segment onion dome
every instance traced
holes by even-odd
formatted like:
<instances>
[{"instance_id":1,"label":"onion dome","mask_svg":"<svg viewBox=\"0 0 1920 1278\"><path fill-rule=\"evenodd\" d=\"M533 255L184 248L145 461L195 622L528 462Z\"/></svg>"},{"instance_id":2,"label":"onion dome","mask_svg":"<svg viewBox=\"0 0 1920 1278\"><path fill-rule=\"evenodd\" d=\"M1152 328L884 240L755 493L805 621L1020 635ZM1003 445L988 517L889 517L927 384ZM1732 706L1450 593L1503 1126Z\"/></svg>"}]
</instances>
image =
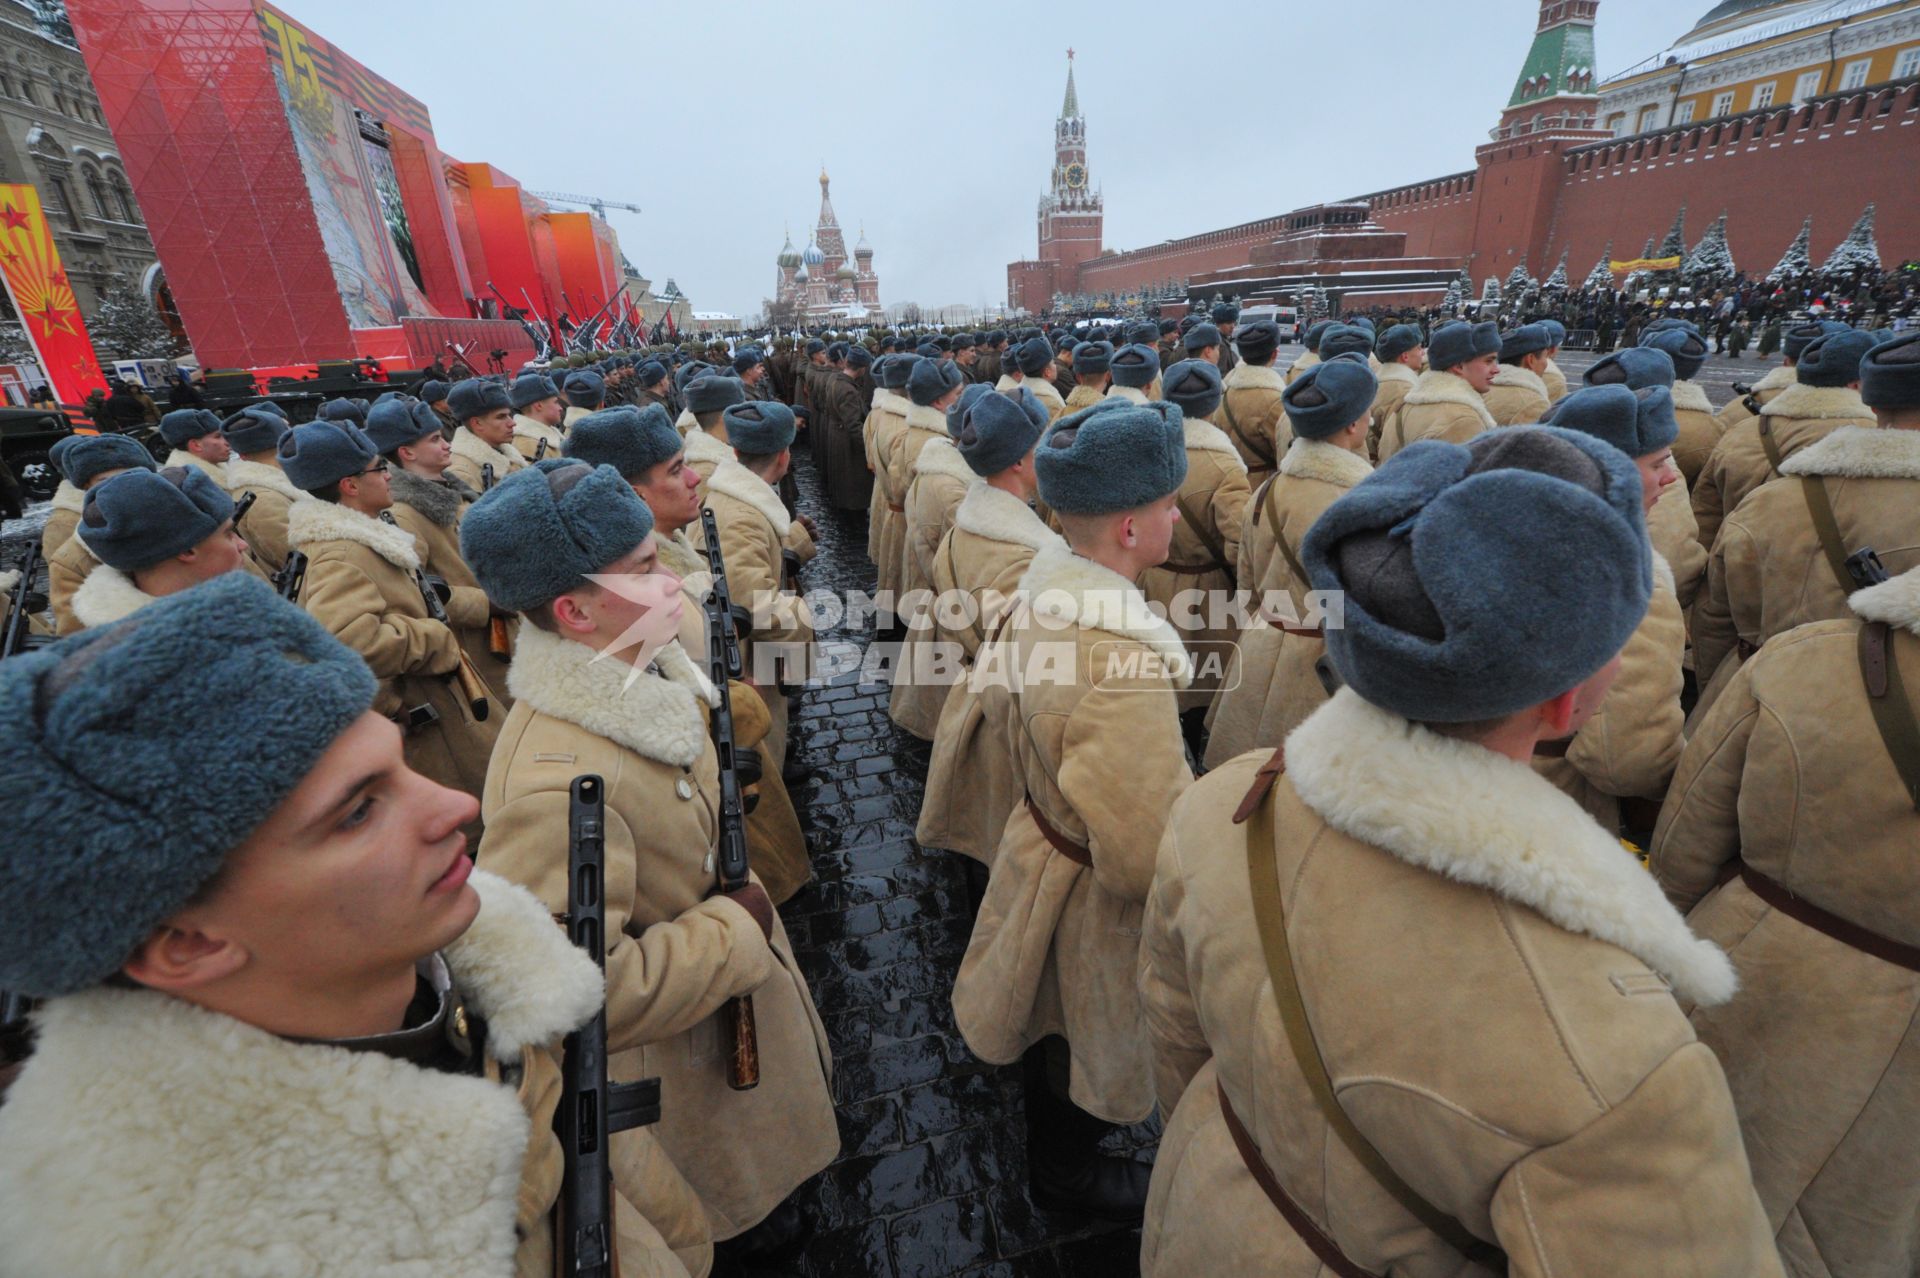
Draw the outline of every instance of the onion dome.
<instances>
[{"instance_id":1,"label":"onion dome","mask_svg":"<svg viewBox=\"0 0 1920 1278\"><path fill-rule=\"evenodd\" d=\"M873 257L873 250L867 241L864 232L864 226L862 226L860 236L854 251L857 258L866 259Z\"/></svg>"},{"instance_id":2,"label":"onion dome","mask_svg":"<svg viewBox=\"0 0 1920 1278\"><path fill-rule=\"evenodd\" d=\"M807 246L803 254L803 261L807 266L814 267L822 265L825 260L825 255L814 240L810 238Z\"/></svg>"},{"instance_id":3,"label":"onion dome","mask_svg":"<svg viewBox=\"0 0 1920 1278\"><path fill-rule=\"evenodd\" d=\"M857 278L858 273L855 267L850 263L845 263L835 271L835 278L844 281L849 281Z\"/></svg>"},{"instance_id":4,"label":"onion dome","mask_svg":"<svg viewBox=\"0 0 1920 1278\"><path fill-rule=\"evenodd\" d=\"M806 283L810 278L810 271L804 260L795 273L794 277L795 283Z\"/></svg>"},{"instance_id":5,"label":"onion dome","mask_svg":"<svg viewBox=\"0 0 1920 1278\"><path fill-rule=\"evenodd\" d=\"M801 265L802 259L800 254L791 243L790 233L785 239L782 249L776 259L776 264L782 268L793 268Z\"/></svg>"}]
</instances>

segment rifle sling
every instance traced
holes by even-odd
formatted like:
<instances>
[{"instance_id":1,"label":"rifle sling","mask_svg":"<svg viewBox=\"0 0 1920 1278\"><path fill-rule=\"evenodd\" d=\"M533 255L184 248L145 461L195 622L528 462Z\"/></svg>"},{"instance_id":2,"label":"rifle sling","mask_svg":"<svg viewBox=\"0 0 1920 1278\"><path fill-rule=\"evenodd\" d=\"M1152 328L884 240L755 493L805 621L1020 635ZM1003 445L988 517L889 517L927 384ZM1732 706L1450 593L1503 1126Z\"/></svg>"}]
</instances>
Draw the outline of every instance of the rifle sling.
<instances>
[{"instance_id":1,"label":"rifle sling","mask_svg":"<svg viewBox=\"0 0 1920 1278\"><path fill-rule=\"evenodd\" d=\"M1916 811L1920 811L1920 727L1896 665L1894 636L1885 622L1868 622L1862 626L1859 639L1859 660L1871 710L1880 735Z\"/></svg>"},{"instance_id":2,"label":"rifle sling","mask_svg":"<svg viewBox=\"0 0 1920 1278\"><path fill-rule=\"evenodd\" d=\"M1261 502L1261 515L1295 578L1310 590L1311 584L1305 569L1295 552L1281 533L1276 501L1277 495L1277 477L1268 481L1264 489L1264 496Z\"/></svg>"},{"instance_id":3,"label":"rifle sling","mask_svg":"<svg viewBox=\"0 0 1920 1278\"><path fill-rule=\"evenodd\" d=\"M1200 520L1189 510L1184 494L1176 496L1176 505L1182 520L1200 539L1211 558L1210 563L1193 565L1168 563L1164 566L1173 571L1200 575L1216 569L1232 576L1235 569L1226 560L1222 543L1217 531L1209 521Z\"/></svg>"},{"instance_id":4,"label":"rifle sling","mask_svg":"<svg viewBox=\"0 0 1920 1278\"><path fill-rule=\"evenodd\" d=\"M1823 552L1844 596L1850 596L1857 588L1846 566L1848 556L1822 476L1803 474L1800 478L1802 493Z\"/></svg>"},{"instance_id":5,"label":"rifle sling","mask_svg":"<svg viewBox=\"0 0 1920 1278\"><path fill-rule=\"evenodd\" d=\"M1243 454L1258 459L1262 469L1272 469L1276 464L1273 458L1268 452L1257 447L1251 439L1243 432L1231 407L1230 395L1223 395L1222 404L1228 427L1236 444L1242 449Z\"/></svg>"},{"instance_id":6,"label":"rifle sling","mask_svg":"<svg viewBox=\"0 0 1920 1278\"><path fill-rule=\"evenodd\" d=\"M1507 1267L1505 1253L1470 1233L1459 1221L1433 1205L1406 1183L1355 1125L1340 1104L1314 1036L1292 962L1275 848L1274 783L1285 768L1284 745L1267 761L1234 817L1247 820L1246 850L1252 906L1275 1002L1296 1064L1323 1119L1344 1147L1381 1189L1427 1229L1469 1260L1504 1273Z\"/></svg>"},{"instance_id":7,"label":"rifle sling","mask_svg":"<svg viewBox=\"0 0 1920 1278\"><path fill-rule=\"evenodd\" d=\"M1767 415L1759 414L1758 433L1771 470L1771 477L1779 477L1784 456L1777 441L1771 431L1771 420Z\"/></svg>"}]
</instances>

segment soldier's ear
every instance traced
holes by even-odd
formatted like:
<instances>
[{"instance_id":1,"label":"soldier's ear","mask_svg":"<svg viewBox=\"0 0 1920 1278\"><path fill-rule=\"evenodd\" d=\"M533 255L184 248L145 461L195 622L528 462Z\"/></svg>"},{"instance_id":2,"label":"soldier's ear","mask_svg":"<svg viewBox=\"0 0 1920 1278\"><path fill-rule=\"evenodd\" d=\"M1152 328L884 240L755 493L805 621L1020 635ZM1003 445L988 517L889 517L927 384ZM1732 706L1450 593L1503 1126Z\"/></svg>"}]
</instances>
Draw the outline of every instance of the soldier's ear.
<instances>
[{"instance_id":1,"label":"soldier's ear","mask_svg":"<svg viewBox=\"0 0 1920 1278\"><path fill-rule=\"evenodd\" d=\"M240 971L250 959L250 953L236 940L214 935L185 920L175 920L156 929L123 964L123 974L140 985L167 993L177 993L206 986Z\"/></svg>"}]
</instances>

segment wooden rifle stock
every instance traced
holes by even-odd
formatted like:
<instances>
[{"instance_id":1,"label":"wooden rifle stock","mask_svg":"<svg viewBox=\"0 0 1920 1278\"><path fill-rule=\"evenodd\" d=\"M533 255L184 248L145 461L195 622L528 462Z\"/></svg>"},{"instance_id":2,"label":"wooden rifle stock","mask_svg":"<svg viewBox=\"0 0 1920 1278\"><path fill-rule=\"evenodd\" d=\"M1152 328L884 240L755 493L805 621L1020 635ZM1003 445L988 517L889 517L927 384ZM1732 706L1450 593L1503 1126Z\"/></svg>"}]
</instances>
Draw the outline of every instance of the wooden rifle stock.
<instances>
[{"instance_id":1,"label":"wooden rifle stock","mask_svg":"<svg viewBox=\"0 0 1920 1278\"><path fill-rule=\"evenodd\" d=\"M492 655L503 660L510 659L513 652L511 635L507 618L500 616L492 616L489 622L489 650Z\"/></svg>"},{"instance_id":2,"label":"wooden rifle stock","mask_svg":"<svg viewBox=\"0 0 1920 1278\"><path fill-rule=\"evenodd\" d=\"M721 795L715 867L718 892L725 893L745 888L751 881L745 829L745 811L740 786L731 708L730 680L741 675L740 651L725 580L717 528L711 509L702 509L702 524L712 582L707 599L710 676L720 695L711 713L713 734L718 758ZM751 995L730 999L723 1008L728 1037L728 1085L735 1090L750 1090L759 1083L760 1066L756 1027Z\"/></svg>"},{"instance_id":3,"label":"wooden rifle stock","mask_svg":"<svg viewBox=\"0 0 1920 1278\"><path fill-rule=\"evenodd\" d=\"M467 705L468 712L475 722L486 722L490 712L490 690L463 648L459 648L457 634L454 640L459 654L453 677ZM453 630L444 604L433 582L423 570L415 568L414 578L430 618ZM390 511L380 511L381 522L398 527Z\"/></svg>"}]
</instances>

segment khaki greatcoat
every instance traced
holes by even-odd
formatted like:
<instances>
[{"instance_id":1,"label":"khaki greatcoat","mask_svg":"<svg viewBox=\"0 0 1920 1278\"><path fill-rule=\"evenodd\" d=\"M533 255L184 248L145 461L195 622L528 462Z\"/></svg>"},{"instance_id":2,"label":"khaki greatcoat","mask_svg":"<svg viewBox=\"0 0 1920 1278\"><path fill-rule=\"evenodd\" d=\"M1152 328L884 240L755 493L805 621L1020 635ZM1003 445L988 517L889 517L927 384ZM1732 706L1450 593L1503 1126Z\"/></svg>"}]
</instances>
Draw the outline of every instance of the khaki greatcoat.
<instances>
[{"instance_id":1,"label":"khaki greatcoat","mask_svg":"<svg viewBox=\"0 0 1920 1278\"><path fill-rule=\"evenodd\" d=\"M1704 389L1694 381L1679 378L1672 384L1671 391L1679 433L1673 446L1674 461L1690 487L1704 468L1723 432Z\"/></svg>"},{"instance_id":2,"label":"khaki greatcoat","mask_svg":"<svg viewBox=\"0 0 1920 1278\"><path fill-rule=\"evenodd\" d=\"M496 483L515 471L528 467L531 463L511 442L504 448L494 448L475 435L464 425L455 431L451 444L452 456L446 473L477 492L484 492L487 487L483 467L492 465L492 481Z\"/></svg>"},{"instance_id":3,"label":"khaki greatcoat","mask_svg":"<svg viewBox=\"0 0 1920 1278\"><path fill-rule=\"evenodd\" d=\"M247 545L249 555L262 572L270 578L283 569L288 553L288 520L290 507L295 502L308 499L308 495L294 487L277 464L260 463L237 457L230 461L228 468L233 485L232 494L236 502L249 493L256 497L239 530Z\"/></svg>"},{"instance_id":4,"label":"khaki greatcoat","mask_svg":"<svg viewBox=\"0 0 1920 1278\"><path fill-rule=\"evenodd\" d=\"M1710 556L1706 583L1693 614L1696 669L1704 682L1728 657L1751 651L1775 635L1811 621L1846 617L1846 594L1821 547L1805 497L1806 476L1821 476L1846 552L1872 546L1892 574L1920 563L1920 432L1849 426L1835 430L1785 460L1783 477L1759 487L1728 518Z\"/></svg>"},{"instance_id":5,"label":"khaki greatcoat","mask_svg":"<svg viewBox=\"0 0 1920 1278\"><path fill-rule=\"evenodd\" d=\"M502 718L513 704L506 687L507 659L494 654L491 647L492 606L460 552L459 530L466 508L479 495L449 476L436 481L427 480L396 468L390 477L395 523L414 536L425 571L447 580L451 595L445 604L449 620L467 656L494 694L495 714ZM509 650L518 622L508 622Z\"/></svg>"},{"instance_id":6,"label":"khaki greatcoat","mask_svg":"<svg viewBox=\"0 0 1920 1278\"><path fill-rule=\"evenodd\" d=\"M1912 571L1852 597L1854 617L1806 624L1769 641L1735 676L1695 732L1682 759L1652 847L1651 869L1696 930L1728 947L1743 987L1727 1006L1694 1009L1693 1026L1725 1065L1759 1193L1790 1273L1804 1276L1909 1274L1920 1245L1920 1167L1912 1096L1920 1081L1920 973L1868 954L1772 907L1739 876L1722 882L1723 872L1745 863L1820 910L1908 946L1920 945L1920 870L1914 859L1920 824L1869 709L1857 648L1862 616L1887 622L1909 702L1920 701L1920 580Z\"/></svg>"},{"instance_id":7,"label":"khaki greatcoat","mask_svg":"<svg viewBox=\"0 0 1920 1278\"><path fill-rule=\"evenodd\" d=\"M991 865L1007 820L1025 793L1011 744L1004 733L1011 716L1004 711L1005 693L990 680L961 679L947 692L933 736L933 747L915 838L922 846L945 848ZM966 673L971 673L979 650L1007 614L1021 580L1038 549L1065 544L1023 500L982 482L969 489L955 513L953 526L936 552L933 567L935 592L964 591L971 601L963 624L941 625L936 613L936 640L958 647Z\"/></svg>"},{"instance_id":8,"label":"khaki greatcoat","mask_svg":"<svg viewBox=\"0 0 1920 1278\"><path fill-rule=\"evenodd\" d=\"M617 1080L662 1079L662 1120L649 1129L697 1192L717 1240L749 1229L837 1154L839 1144L829 1089L830 1054L824 1032L777 915L770 940L744 908L715 892L713 856L718 830L719 774L706 720L713 687L674 642L629 686L624 662L601 660L586 646L526 626L509 674L516 701L488 773L483 802L487 828L478 863L528 888L556 913L566 906L569 787L578 774L598 774L605 783L608 1074ZM758 1088L737 1092L726 1084L730 1044L722 1009L728 999L751 994L763 1071Z\"/></svg>"},{"instance_id":9,"label":"khaki greatcoat","mask_svg":"<svg viewBox=\"0 0 1920 1278\"><path fill-rule=\"evenodd\" d=\"M362 656L380 683L372 709L382 715L402 715L420 705L430 706L438 716L433 723L406 732L404 749L407 765L438 783L479 796L502 717L495 707L484 721L476 721L452 676L462 652L454 631L431 618L414 576L421 562L411 533L332 502L310 499L290 506L289 543L310 558L297 602L337 638Z\"/></svg>"},{"instance_id":10,"label":"khaki greatcoat","mask_svg":"<svg viewBox=\"0 0 1920 1278\"><path fill-rule=\"evenodd\" d=\"M1552 401L1544 379L1522 366L1503 364L1483 398L1486 409L1497 425L1509 426L1539 423Z\"/></svg>"},{"instance_id":11,"label":"khaki greatcoat","mask_svg":"<svg viewBox=\"0 0 1920 1278\"><path fill-rule=\"evenodd\" d=\"M1496 425L1481 395L1464 379L1452 373L1431 368L1420 375L1385 428L1378 446L1378 458L1383 463L1407 444L1423 438L1435 438L1463 444Z\"/></svg>"},{"instance_id":12,"label":"khaki greatcoat","mask_svg":"<svg viewBox=\"0 0 1920 1278\"><path fill-rule=\"evenodd\" d=\"M1382 365L1378 378L1378 387L1370 412L1370 422L1367 440L1368 458L1378 459L1382 433L1407 395L1417 383L1419 375L1410 367L1396 360Z\"/></svg>"},{"instance_id":13,"label":"khaki greatcoat","mask_svg":"<svg viewBox=\"0 0 1920 1278\"><path fill-rule=\"evenodd\" d=\"M1310 584L1294 572L1276 539L1283 536L1296 557L1308 529L1327 507L1372 472L1364 457L1324 441L1296 438L1282 459L1279 473L1248 503L1239 548L1238 578L1242 589L1254 592L1254 605L1272 600L1272 613L1262 606L1260 617L1239 636L1233 664L1211 709L1205 764L1211 769L1250 749L1277 747L1292 729L1327 700L1327 694L1314 666L1326 648L1320 636L1284 631L1275 620L1313 625L1307 606ZM1284 592L1291 604L1282 604L1276 592Z\"/></svg>"},{"instance_id":14,"label":"khaki greatcoat","mask_svg":"<svg viewBox=\"0 0 1920 1278\"><path fill-rule=\"evenodd\" d=\"M1875 418L1852 388L1814 388L1794 383L1766 402L1758 416L1729 428L1720 438L1691 491L1701 542L1710 552L1724 521L1752 491L1776 476L1759 431L1766 424L1783 460L1845 425L1875 426Z\"/></svg>"},{"instance_id":15,"label":"khaki greatcoat","mask_svg":"<svg viewBox=\"0 0 1920 1278\"><path fill-rule=\"evenodd\" d=\"M1253 854L1276 860L1297 984L1339 1105L1390 1166L1433 1206L1508 1254L1511 1274L1652 1274L1723 1278L1781 1274L1719 1062L1694 1036L1668 985L1696 999L1725 1000L1735 985L1724 953L1694 937L1635 860L1568 799L1522 766L1471 743L1447 740L1369 705L1345 688L1288 738L1286 771L1272 793L1274 841ZM1393 1200L1332 1133L1287 1045L1251 908L1247 843L1253 826L1232 819L1269 752L1255 751L1208 775L1173 806L1144 923L1141 981L1162 1109L1171 1113L1154 1168L1140 1261L1145 1276L1247 1273L1316 1278L1328 1272L1257 1186L1220 1116L1223 1091L1286 1195L1356 1266L1383 1276L1485 1275Z\"/></svg>"},{"instance_id":16,"label":"khaki greatcoat","mask_svg":"<svg viewBox=\"0 0 1920 1278\"><path fill-rule=\"evenodd\" d=\"M1071 1053L1069 1095L1075 1105L1109 1122L1137 1122L1152 1110L1151 1064L1135 979L1141 907L1152 877L1154 857L1172 801L1191 781L1177 719L1175 692L1184 681L1185 654L1174 628L1152 616L1133 584L1060 544L1037 551L1019 587L1031 602L1018 604L998 639L981 650L975 668L1026 676L1005 696L1006 731L1025 793L1059 835L1087 851L1087 865L1062 853L1043 835L1029 807L1016 807L1006 824L953 994L956 1022L971 1051L986 1061L1006 1065L1048 1034L1064 1035Z\"/></svg>"},{"instance_id":17,"label":"khaki greatcoat","mask_svg":"<svg viewBox=\"0 0 1920 1278\"><path fill-rule=\"evenodd\" d=\"M1292 436L1281 398L1286 383L1271 363L1262 365L1240 362L1224 377L1222 407L1214 416L1238 450L1247 468L1249 486L1256 486L1273 473Z\"/></svg>"},{"instance_id":18,"label":"khaki greatcoat","mask_svg":"<svg viewBox=\"0 0 1920 1278\"><path fill-rule=\"evenodd\" d=\"M1226 434L1208 419L1188 416L1183 421L1188 469L1175 499L1181 516L1174 528L1167 561L1142 573L1138 583L1147 601L1166 606L1182 641L1200 666L1191 682L1176 694L1180 711L1206 708L1221 685L1239 629L1225 605L1235 586L1234 574L1250 491L1242 455Z\"/></svg>"},{"instance_id":19,"label":"khaki greatcoat","mask_svg":"<svg viewBox=\"0 0 1920 1278\"><path fill-rule=\"evenodd\" d=\"M889 701L889 714L897 725L923 741L933 740L949 687L962 672L937 660L933 615L938 597L933 567L937 552L952 526L955 512L971 486L980 480L947 438L934 439L919 451L905 504L908 527L903 588L910 629L901 649Z\"/></svg>"}]
</instances>

